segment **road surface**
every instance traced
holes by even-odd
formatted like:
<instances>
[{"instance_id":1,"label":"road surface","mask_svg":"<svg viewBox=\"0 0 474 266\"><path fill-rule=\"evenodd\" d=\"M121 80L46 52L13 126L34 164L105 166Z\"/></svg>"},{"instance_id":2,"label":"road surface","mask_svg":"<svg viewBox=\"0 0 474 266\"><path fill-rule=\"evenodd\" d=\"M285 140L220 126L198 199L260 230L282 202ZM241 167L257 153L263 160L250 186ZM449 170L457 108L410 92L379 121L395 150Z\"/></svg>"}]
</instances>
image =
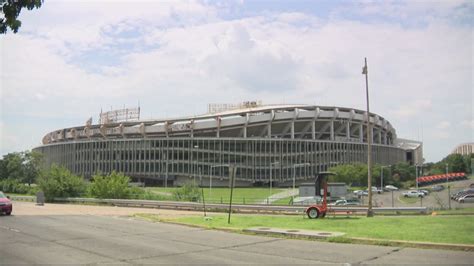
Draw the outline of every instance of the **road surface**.
<instances>
[{"instance_id":1,"label":"road surface","mask_svg":"<svg viewBox=\"0 0 474 266\"><path fill-rule=\"evenodd\" d=\"M127 264L283 264L329 264L333 263L370 264L471 264L474 259L474 252L469 252L390 247L363 245L341 244L246 235L161 223L153 223L115 214L130 212L143 212L147 210L128 208L116 208L112 207L57 205L35 206L30 203L15 203L15 216L0 216L0 264L66 264L77 263L81 264L100 263ZM162 215L172 215L167 212Z\"/></svg>"}]
</instances>

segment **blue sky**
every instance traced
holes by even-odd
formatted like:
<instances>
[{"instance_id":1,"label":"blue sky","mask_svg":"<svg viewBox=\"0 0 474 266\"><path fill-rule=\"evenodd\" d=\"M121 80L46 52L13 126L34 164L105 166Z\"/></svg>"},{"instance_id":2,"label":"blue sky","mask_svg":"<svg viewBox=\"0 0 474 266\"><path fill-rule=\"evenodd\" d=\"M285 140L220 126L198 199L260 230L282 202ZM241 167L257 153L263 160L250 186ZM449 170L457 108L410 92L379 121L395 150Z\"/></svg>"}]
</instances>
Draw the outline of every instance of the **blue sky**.
<instances>
[{"instance_id":1,"label":"blue sky","mask_svg":"<svg viewBox=\"0 0 474 266\"><path fill-rule=\"evenodd\" d=\"M251 100L261 100L265 103L299 103L349 107L365 109L365 79L360 73L364 58L368 57L371 110L389 120L396 129L398 137L423 140L426 161L439 161L459 144L473 141L473 19L474 9L472 1L112 1L61 1L47 0L39 10L21 12L22 26L19 33L1 36L0 155L39 146L45 134L56 129L84 124L91 115L96 122L100 111L140 104L143 118L163 118L205 113L208 103L235 103Z\"/></svg>"}]
</instances>

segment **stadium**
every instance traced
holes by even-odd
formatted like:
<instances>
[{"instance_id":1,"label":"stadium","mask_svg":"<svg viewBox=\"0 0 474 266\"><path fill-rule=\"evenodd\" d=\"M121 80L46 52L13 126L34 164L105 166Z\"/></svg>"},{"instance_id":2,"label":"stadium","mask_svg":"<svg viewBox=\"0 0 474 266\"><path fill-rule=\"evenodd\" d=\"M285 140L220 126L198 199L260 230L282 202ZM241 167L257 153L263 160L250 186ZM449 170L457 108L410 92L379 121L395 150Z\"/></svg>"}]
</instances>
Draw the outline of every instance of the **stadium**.
<instances>
[{"instance_id":1,"label":"stadium","mask_svg":"<svg viewBox=\"0 0 474 266\"><path fill-rule=\"evenodd\" d=\"M44 154L44 162L47 167L53 164L63 165L76 174L89 178L96 173L109 173L114 170L121 172L138 181L169 186L177 186L194 179L204 185L225 186L229 185L229 166L236 167L235 180L237 186L259 186L271 184L275 186L288 186L295 180L300 183L313 178L315 174L336 165L367 161L367 112L353 108L306 105L263 105L259 102L246 102L239 104L211 104L204 115L171 119L140 120L140 108L118 110L101 113L99 123L93 125L91 118L82 126L61 129L48 133L43 139L43 145L33 149ZM387 165L406 161L412 164L422 163L422 143L397 138L396 131L386 119L371 112L370 119L373 140L372 151L373 163Z\"/></svg>"}]
</instances>

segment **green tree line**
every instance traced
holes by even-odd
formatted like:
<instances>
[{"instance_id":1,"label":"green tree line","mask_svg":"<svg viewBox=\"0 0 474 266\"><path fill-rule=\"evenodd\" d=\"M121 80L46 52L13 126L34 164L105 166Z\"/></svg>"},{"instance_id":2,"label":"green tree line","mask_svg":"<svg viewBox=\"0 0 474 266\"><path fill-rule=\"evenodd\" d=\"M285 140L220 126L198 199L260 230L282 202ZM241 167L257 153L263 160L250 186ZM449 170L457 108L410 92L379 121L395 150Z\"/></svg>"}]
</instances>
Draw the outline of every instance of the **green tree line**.
<instances>
[{"instance_id":1,"label":"green tree line","mask_svg":"<svg viewBox=\"0 0 474 266\"><path fill-rule=\"evenodd\" d=\"M390 184L399 187L409 187L415 184L416 171L418 168L418 176L444 174L447 170L449 173L458 172L463 172L471 176L471 161L474 157L473 154L464 156L457 154L452 154L435 163L429 163L418 166L410 165L407 163L400 163L388 166L376 165L372 166L372 182L373 186L380 186L382 174L383 176L383 184L386 185ZM368 168L366 164L357 163L355 164L338 165L328 170L337 174L329 179L332 182L343 182L349 185L356 186L367 186Z\"/></svg>"}]
</instances>

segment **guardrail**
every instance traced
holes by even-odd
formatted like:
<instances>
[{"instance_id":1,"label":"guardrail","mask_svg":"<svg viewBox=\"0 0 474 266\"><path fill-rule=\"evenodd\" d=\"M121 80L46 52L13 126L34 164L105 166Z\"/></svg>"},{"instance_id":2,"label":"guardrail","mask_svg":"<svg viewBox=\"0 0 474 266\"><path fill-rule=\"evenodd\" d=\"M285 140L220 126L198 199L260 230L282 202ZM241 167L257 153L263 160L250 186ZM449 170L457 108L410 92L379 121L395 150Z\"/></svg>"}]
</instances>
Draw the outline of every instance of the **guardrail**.
<instances>
[{"instance_id":1,"label":"guardrail","mask_svg":"<svg viewBox=\"0 0 474 266\"><path fill-rule=\"evenodd\" d=\"M10 196L11 201L12 200L19 201L29 201L34 202L36 201L36 197L34 196L20 196L12 195L14 196Z\"/></svg>"},{"instance_id":2,"label":"guardrail","mask_svg":"<svg viewBox=\"0 0 474 266\"><path fill-rule=\"evenodd\" d=\"M55 202L70 202L86 204L94 203L95 204L104 204L117 206L138 207L169 209L183 210L198 211L202 211L204 207L202 203L190 202L163 201L145 200L104 199L84 198L55 198ZM291 206L269 205L260 205L256 204L252 205L245 205L237 204L232 206L232 211L242 213L250 212L257 213L273 213L296 214L303 214L306 209L306 206ZM396 213L407 212L427 213L427 207L374 207L373 209L374 213L383 213L392 212ZM331 207L330 210L335 213L357 213L368 212L366 207L352 207ZM206 211L212 211L223 212L227 211L229 206L226 204L213 204L205 204Z\"/></svg>"}]
</instances>

